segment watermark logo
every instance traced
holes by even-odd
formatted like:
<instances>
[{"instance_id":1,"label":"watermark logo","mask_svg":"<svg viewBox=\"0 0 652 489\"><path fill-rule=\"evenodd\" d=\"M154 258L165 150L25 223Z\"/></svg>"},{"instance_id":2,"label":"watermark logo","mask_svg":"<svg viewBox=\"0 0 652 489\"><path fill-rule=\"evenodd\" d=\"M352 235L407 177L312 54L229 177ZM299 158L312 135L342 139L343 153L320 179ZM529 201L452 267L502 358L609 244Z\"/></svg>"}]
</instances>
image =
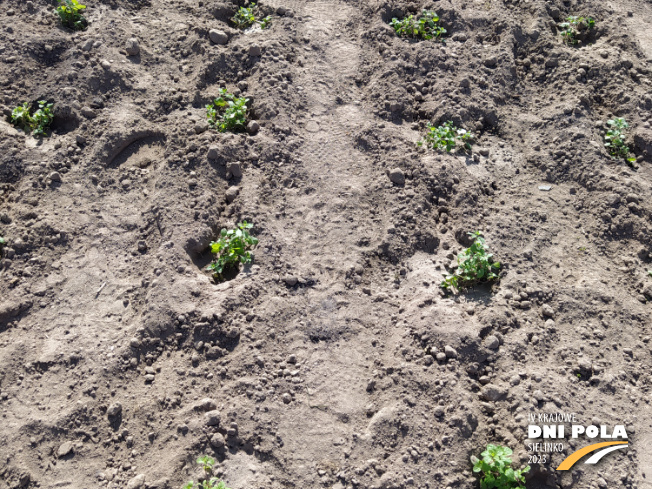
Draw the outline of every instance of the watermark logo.
<instances>
[{"instance_id":1,"label":"watermark logo","mask_svg":"<svg viewBox=\"0 0 652 489\"><path fill-rule=\"evenodd\" d=\"M535 440L542 439L542 442L527 443L530 454L530 463L547 463L547 453L558 453L564 451L567 437L566 425L560 423L570 423L570 439L586 438L590 439L613 440L615 441L602 441L588 445L572 453L555 469L561 471L570 470L578 461L589 454L593 454L583 463L593 465L612 452L629 446L628 436L624 425L616 425L612 427L607 425L584 425L579 423L575 413L528 413L528 440Z\"/></svg>"},{"instance_id":2,"label":"watermark logo","mask_svg":"<svg viewBox=\"0 0 652 489\"><path fill-rule=\"evenodd\" d=\"M561 471L571 469L576 462L586 455L597 450L600 450L583 463L588 464L595 464L611 452L628 446L628 442L619 441L617 442L602 442L593 444L578 450L570 455L558 466L556 470Z\"/></svg>"}]
</instances>

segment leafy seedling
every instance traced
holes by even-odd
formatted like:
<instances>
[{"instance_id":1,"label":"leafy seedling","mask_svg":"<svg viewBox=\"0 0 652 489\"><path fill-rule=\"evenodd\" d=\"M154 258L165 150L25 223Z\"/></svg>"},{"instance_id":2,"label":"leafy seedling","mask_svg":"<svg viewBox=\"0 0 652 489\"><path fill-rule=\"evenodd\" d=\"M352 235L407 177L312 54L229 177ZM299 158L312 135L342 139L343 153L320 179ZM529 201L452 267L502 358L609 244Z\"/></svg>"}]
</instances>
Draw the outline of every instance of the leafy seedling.
<instances>
[{"instance_id":1,"label":"leafy seedling","mask_svg":"<svg viewBox=\"0 0 652 489\"><path fill-rule=\"evenodd\" d=\"M248 28L255 24L260 25L261 29L267 28L271 23L271 16L267 16L261 19L257 19L255 14L256 10L256 3L251 3L249 7L240 7L234 16L231 20L235 25L238 28L243 30Z\"/></svg>"},{"instance_id":2,"label":"leafy seedling","mask_svg":"<svg viewBox=\"0 0 652 489\"><path fill-rule=\"evenodd\" d=\"M45 132L52 122L54 117L52 110L53 104L43 101L39 101L37 110L31 114L30 104L26 102L12 110L11 121L15 126L19 127L35 136L44 136Z\"/></svg>"},{"instance_id":3,"label":"leafy seedling","mask_svg":"<svg viewBox=\"0 0 652 489\"><path fill-rule=\"evenodd\" d=\"M624 118L615 118L607 121L609 128L604 136L605 146L613 159L624 158L629 165L633 166L637 158L629 156L629 148L625 141L627 128L629 127Z\"/></svg>"},{"instance_id":4,"label":"leafy seedling","mask_svg":"<svg viewBox=\"0 0 652 489\"><path fill-rule=\"evenodd\" d=\"M429 126L426 134L423 140L417 143L420 147L424 144L430 146L434 149L444 149L449 153L456 147L458 142L462 143L462 147L467 150L471 149L470 141L473 137L472 133L460 128L455 127L451 121L447 121L443 125L437 126Z\"/></svg>"},{"instance_id":5,"label":"leafy seedling","mask_svg":"<svg viewBox=\"0 0 652 489\"><path fill-rule=\"evenodd\" d=\"M510 448L496 445L489 444L484 452L481 453L481 460L474 456L470 457L473 464L473 472L481 475L480 483L481 489L525 489L525 481L524 474L530 471L530 466L521 469L515 470L511 467L512 461L511 456L513 452Z\"/></svg>"},{"instance_id":6,"label":"leafy seedling","mask_svg":"<svg viewBox=\"0 0 652 489\"><path fill-rule=\"evenodd\" d=\"M21 105L13 109L11 117L11 122L16 126L23 128L24 130L28 130L31 124L30 105L27 101Z\"/></svg>"},{"instance_id":7,"label":"leafy seedling","mask_svg":"<svg viewBox=\"0 0 652 489\"><path fill-rule=\"evenodd\" d=\"M201 465L202 465L203 470L208 474L212 473L213 467L215 463L215 459L209 456L205 455L203 456L198 458L196 462Z\"/></svg>"},{"instance_id":8,"label":"leafy seedling","mask_svg":"<svg viewBox=\"0 0 652 489\"><path fill-rule=\"evenodd\" d=\"M56 8L56 12L59 16L63 25L73 30L84 30L87 26L87 21L81 13L87 7L79 3L78 0L60 0L60 5Z\"/></svg>"},{"instance_id":9,"label":"leafy seedling","mask_svg":"<svg viewBox=\"0 0 652 489\"><path fill-rule=\"evenodd\" d=\"M410 15L401 20L394 18L390 21L390 26L393 27L397 35L401 37L418 38L426 40L435 39L442 40L442 37L448 32L444 28L438 25L439 17L434 11L423 10L420 18Z\"/></svg>"},{"instance_id":10,"label":"leafy seedling","mask_svg":"<svg viewBox=\"0 0 652 489\"><path fill-rule=\"evenodd\" d=\"M267 16L262 19L259 22L261 29L265 29L271 25L271 16Z\"/></svg>"},{"instance_id":11,"label":"leafy seedling","mask_svg":"<svg viewBox=\"0 0 652 489\"><path fill-rule=\"evenodd\" d=\"M224 280L224 273L237 267L240 263L245 264L251 263L252 257L250 250L254 248L260 240L250 235L248 230L252 228L253 224L244 221L237 225L236 229L227 230L222 228L218 241L211 242L210 248L213 255L213 260L207 268L207 270L212 272L215 280L220 281Z\"/></svg>"},{"instance_id":12,"label":"leafy seedling","mask_svg":"<svg viewBox=\"0 0 652 489\"><path fill-rule=\"evenodd\" d=\"M207 112L207 116L209 124L220 132L230 131L235 132L244 130L247 122L247 115L249 99L244 97L237 97L227 92L226 87L219 90L219 96L210 104L206 106Z\"/></svg>"},{"instance_id":13,"label":"leafy seedling","mask_svg":"<svg viewBox=\"0 0 652 489\"><path fill-rule=\"evenodd\" d=\"M182 489L228 489L224 482L219 480L217 477L211 477L198 484L196 484L192 481L188 482ZM197 463L201 465L207 476L213 475L213 467L215 463L214 459L208 456L202 456L197 459Z\"/></svg>"},{"instance_id":14,"label":"leafy seedling","mask_svg":"<svg viewBox=\"0 0 652 489\"><path fill-rule=\"evenodd\" d=\"M472 245L458 254L457 259L458 266L456 271L452 274L448 275L441 284L441 287L448 290L458 291L462 288L467 288L481 282L491 281L498 279L497 273L500 269L500 263L492 260L493 255L487 252L487 248L485 240L482 236L480 231L476 231L467 233L474 241Z\"/></svg>"},{"instance_id":15,"label":"leafy seedling","mask_svg":"<svg viewBox=\"0 0 652 489\"><path fill-rule=\"evenodd\" d=\"M6 245L6 240L2 237L0 237L0 258L2 255L4 246Z\"/></svg>"},{"instance_id":16,"label":"leafy seedling","mask_svg":"<svg viewBox=\"0 0 652 489\"><path fill-rule=\"evenodd\" d=\"M559 24L560 32L565 42L572 44L579 44L593 28L595 24L595 20L590 17L569 16L565 22Z\"/></svg>"}]
</instances>

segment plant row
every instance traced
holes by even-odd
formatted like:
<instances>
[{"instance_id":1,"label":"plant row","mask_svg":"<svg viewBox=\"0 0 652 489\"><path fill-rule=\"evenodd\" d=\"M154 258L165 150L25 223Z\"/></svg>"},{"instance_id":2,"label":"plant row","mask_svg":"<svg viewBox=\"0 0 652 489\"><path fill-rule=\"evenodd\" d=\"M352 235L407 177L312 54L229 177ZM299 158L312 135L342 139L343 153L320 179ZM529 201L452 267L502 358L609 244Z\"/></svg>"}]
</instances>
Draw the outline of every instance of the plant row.
<instances>
[{"instance_id":1,"label":"plant row","mask_svg":"<svg viewBox=\"0 0 652 489\"><path fill-rule=\"evenodd\" d=\"M211 243L212 261L208 268L216 281L221 281L241 265L249 264L252 260L251 250L258 244L258 239L250 235L251 224L244 221L234 229L222 229L218 240ZM497 280L501 264L493 261L480 232L469 233L473 244L458 255L458 269L445 278L441 285L445 289L455 291L472 286L480 282ZM235 96L222 87L217 97L206 107L208 123L219 132L237 132L245 130L248 119L250 98ZM438 126L428 125L426 133L418 145L448 152L456 151L465 152L470 150L474 135L465 129L456 127L451 120ZM410 15L402 19L393 18L390 24L399 36L429 40L442 40L448 32L439 25L439 17L435 12L423 10L419 17ZM43 136L53 121L53 104L45 101L38 101L35 107L26 102L14 109L11 115L11 123L36 136ZM612 157L625 159L630 165L635 161L625 141L628 125L622 117L607 121L608 129L605 135L605 146ZM586 39L586 34L594 28L594 19L581 17L569 17L559 26L565 41L574 45ZM81 12L87 7L76 0L59 0L60 4L56 10L64 26L77 30L85 28L88 24ZM257 25L264 29L271 21L269 16L262 18L257 17L256 4L252 3L247 7L240 7L231 20L237 28L244 29Z\"/></svg>"},{"instance_id":2,"label":"plant row","mask_svg":"<svg viewBox=\"0 0 652 489\"><path fill-rule=\"evenodd\" d=\"M530 465L516 470L512 469L512 457L513 452L510 448L492 444L488 444L485 450L480 454L480 458L472 456L470 460L472 465L472 472L480 476L479 482L482 489L525 489L525 474L529 472ZM203 468L203 478L198 484L190 480L182 489L228 489L223 481L213 475L214 471L215 459L205 455L195 461Z\"/></svg>"},{"instance_id":3,"label":"plant row","mask_svg":"<svg viewBox=\"0 0 652 489\"><path fill-rule=\"evenodd\" d=\"M88 26L88 22L82 12L86 9L86 5L80 4L78 0L58 0L59 4L55 11L59 17L63 26L69 29L76 31L85 30ZM267 28L271 23L271 16L267 16L262 18L258 17L257 7L255 3L250 3L248 7L240 7L231 20L235 27L243 30L254 26L258 26L263 29Z\"/></svg>"}]
</instances>

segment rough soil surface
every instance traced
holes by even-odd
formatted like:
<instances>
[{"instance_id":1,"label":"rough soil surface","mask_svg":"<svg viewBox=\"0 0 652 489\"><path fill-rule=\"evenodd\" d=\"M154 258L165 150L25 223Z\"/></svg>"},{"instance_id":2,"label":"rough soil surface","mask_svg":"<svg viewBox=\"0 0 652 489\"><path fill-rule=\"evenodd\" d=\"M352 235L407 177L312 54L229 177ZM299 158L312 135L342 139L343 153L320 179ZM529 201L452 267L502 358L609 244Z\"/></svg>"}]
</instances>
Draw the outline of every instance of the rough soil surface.
<instances>
[{"instance_id":1,"label":"rough soil surface","mask_svg":"<svg viewBox=\"0 0 652 489\"><path fill-rule=\"evenodd\" d=\"M631 444L595 466L580 465L570 472L555 472L557 464L586 441L577 440L528 473L528 488L652 488L651 332L652 172L652 4L648 1L441 0L434 3L398 0L267 0L259 6L273 18L271 29L242 33L228 23L238 4L184 0L88 0L88 30L75 34L60 27L50 0L0 0L0 100L6 113L22 102L46 99L56 104L52 135L39 141L0 121L0 235L8 239L0 263L0 488L175 488L199 476L194 458L205 453L217 457L219 474L232 489L285 488L380 489L477 488L468 460L490 442L512 446L517 464L528 464L526 425L528 412L576 412L583 424L626 424ZM447 297L438 286L458 251L467 245L466 232L481 229L502 268L500 283ZM255 262L230 281L215 285L204 269L211 239L243 218L255 223ZM223 85L250 98L258 134L220 134L207 127L204 107ZM428 123L448 120L477 134L472 154L444 154L416 147ZM386 23L424 8L437 10L449 35L446 43L400 40ZM607 118L626 117L637 170L610 158L601 144ZM590 42L576 47L562 44L555 25L568 15L593 15L597 25ZM229 36L225 45L210 42L212 28ZM243 173L228 171L237 161Z\"/></svg>"}]
</instances>

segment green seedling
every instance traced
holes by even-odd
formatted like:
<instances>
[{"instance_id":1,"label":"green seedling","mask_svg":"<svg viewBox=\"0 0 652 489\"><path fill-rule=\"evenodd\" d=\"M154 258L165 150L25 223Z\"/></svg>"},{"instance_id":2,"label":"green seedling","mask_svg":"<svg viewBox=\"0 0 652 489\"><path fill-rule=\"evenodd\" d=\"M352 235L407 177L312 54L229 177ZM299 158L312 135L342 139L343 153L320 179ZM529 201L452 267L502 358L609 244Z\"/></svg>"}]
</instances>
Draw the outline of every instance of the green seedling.
<instances>
[{"instance_id":1,"label":"green seedling","mask_svg":"<svg viewBox=\"0 0 652 489\"><path fill-rule=\"evenodd\" d=\"M78 0L60 0L60 5L56 8L56 12L59 16L63 25L73 30L84 30L87 26L87 21L81 13L82 10L86 9L86 6L79 3Z\"/></svg>"},{"instance_id":2,"label":"green seedling","mask_svg":"<svg viewBox=\"0 0 652 489\"><path fill-rule=\"evenodd\" d=\"M487 248L485 240L482 236L480 231L467 233L474 241L472 245L459 253L457 258L458 268L454 273L447 276L441 284L441 287L448 290L458 291L462 288L466 288L481 282L492 281L498 279L497 273L500 269L500 263L492 260L493 255L487 252Z\"/></svg>"},{"instance_id":3,"label":"green seedling","mask_svg":"<svg viewBox=\"0 0 652 489\"><path fill-rule=\"evenodd\" d=\"M489 444L484 452L481 453L481 460L474 456L470 457L473 464L473 472L481 475L480 483L481 489L525 489L525 481L524 474L530 471L530 466L516 470L512 469L511 465L512 463L511 456L513 452L510 448L496 445Z\"/></svg>"},{"instance_id":4,"label":"green seedling","mask_svg":"<svg viewBox=\"0 0 652 489\"><path fill-rule=\"evenodd\" d=\"M572 44L576 44L580 43L582 39L589 31L593 29L595 22L594 18L589 17L569 16L565 22L559 24L560 32L565 42Z\"/></svg>"},{"instance_id":5,"label":"green seedling","mask_svg":"<svg viewBox=\"0 0 652 489\"><path fill-rule=\"evenodd\" d=\"M29 102L26 102L12 110L11 121L13 124L26 130L29 129L31 123L30 106Z\"/></svg>"},{"instance_id":6,"label":"green seedling","mask_svg":"<svg viewBox=\"0 0 652 489\"><path fill-rule=\"evenodd\" d=\"M192 481L188 482L182 489L228 489L225 483L216 477L211 477L198 484L196 484ZM215 463L214 459L208 456L202 456L197 459L197 463L201 465L207 476L211 475L213 471L213 467Z\"/></svg>"},{"instance_id":7,"label":"green seedling","mask_svg":"<svg viewBox=\"0 0 652 489\"><path fill-rule=\"evenodd\" d=\"M648 270L648 272L647 272L650 277L652 277L652 270ZM1 241L1 237L0 239Z\"/></svg>"},{"instance_id":8,"label":"green seedling","mask_svg":"<svg viewBox=\"0 0 652 489\"><path fill-rule=\"evenodd\" d=\"M196 462L201 465L202 465L203 470L208 474L212 473L212 470L216 460L209 456L205 455L203 456L198 458Z\"/></svg>"},{"instance_id":9,"label":"green seedling","mask_svg":"<svg viewBox=\"0 0 652 489\"><path fill-rule=\"evenodd\" d=\"M256 9L256 3L251 3L249 7L240 7L234 16L231 20L237 28L245 30L255 24L260 25L261 29L267 28L271 23L271 16L267 16L259 20L256 17L255 13Z\"/></svg>"},{"instance_id":10,"label":"green seedling","mask_svg":"<svg viewBox=\"0 0 652 489\"><path fill-rule=\"evenodd\" d=\"M2 237L0 237L0 256L2 256L3 249L6 244L6 240Z\"/></svg>"},{"instance_id":11,"label":"green seedling","mask_svg":"<svg viewBox=\"0 0 652 489\"><path fill-rule=\"evenodd\" d=\"M227 230L222 228L218 241L211 242L210 248L213 255L213 260L207 268L207 270L212 272L215 280L220 281L224 280L224 273L230 269L237 267L239 263L246 264L251 263L252 257L250 250L254 248L260 240L250 235L248 230L252 228L253 224L244 221L237 225L236 229Z\"/></svg>"},{"instance_id":12,"label":"green seedling","mask_svg":"<svg viewBox=\"0 0 652 489\"><path fill-rule=\"evenodd\" d=\"M450 120L439 126L428 126L428 130L423 140L416 143L421 147L424 143L434 149L444 149L449 153L456 147L458 142L462 143L464 149L470 150L471 146L470 142L474 135L464 129L456 128Z\"/></svg>"},{"instance_id":13,"label":"green seedling","mask_svg":"<svg viewBox=\"0 0 652 489\"><path fill-rule=\"evenodd\" d=\"M237 97L227 92L226 87L219 90L219 97L214 100L214 102L206 106L208 122L220 132L230 131L235 132L244 130L247 122L247 115L249 99L244 97Z\"/></svg>"},{"instance_id":14,"label":"green seedling","mask_svg":"<svg viewBox=\"0 0 652 489\"><path fill-rule=\"evenodd\" d=\"M182 489L228 489L225 483L217 478L213 476L211 479L205 480L198 484L196 484L192 481L188 482Z\"/></svg>"},{"instance_id":15,"label":"green seedling","mask_svg":"<svg viewBox=\"0 0 652 489\"><path fill-rule=\"evenodd\" d=\"M231 19L237 28L241 29L245 29L253 25L256 19L253 11L256 4L253 4L251 8L240 7L232 19Z\"/></svg>"},{"instance_id":16,"label":"green seedling","mask_svg":"<svg viewBox=\"0 0 652 489\"><path fill-rule=\"evenodd\" d=\"M43 101L39 101L37 110L31 114L30 104L26 102L12 110L11 121L12 123L35 136L44 136L45 132L52 122L54 117L52 110L53 104Z\"/></svg>"},{"instance_id":17,"label":"green seedling","mask_svg":"<svg viewBox=\"0 0 652 489\"><path fill-rule=\"evenodd\" d=\"M629 148L625 142L627 128L629 127L624 118L615 118L606 122L609 128L604 137L605 142L604 144L612 158L624 158L629 165L632 167L637 158L629 156Z\"/></svg>"},{"instance_id":18,"label":"green seedling","mask_svg":"<svg viewBox=\"0 0 652 489\"><path fill-rule=\"evenodd\" d=\"M271 16L267 16L262 19L259 22L261 29L265 29L271 25Z\"/></svg>"},{"instance_id":19,"label":"green seedling","mask_svg":"<svg viewBox=\"0 0 652 489\"><path fill-rule=\"evenodd\" d=\"M401 37L420 38L425 40L436 39L440 39L448 32L444 28L438 25L439 17L434 11L423 10L420 18L416 18L414 15L410 15L401 20L394 18L390 21L390 26L393 27L397 35Z\"/></svg>"}]
</instances>

